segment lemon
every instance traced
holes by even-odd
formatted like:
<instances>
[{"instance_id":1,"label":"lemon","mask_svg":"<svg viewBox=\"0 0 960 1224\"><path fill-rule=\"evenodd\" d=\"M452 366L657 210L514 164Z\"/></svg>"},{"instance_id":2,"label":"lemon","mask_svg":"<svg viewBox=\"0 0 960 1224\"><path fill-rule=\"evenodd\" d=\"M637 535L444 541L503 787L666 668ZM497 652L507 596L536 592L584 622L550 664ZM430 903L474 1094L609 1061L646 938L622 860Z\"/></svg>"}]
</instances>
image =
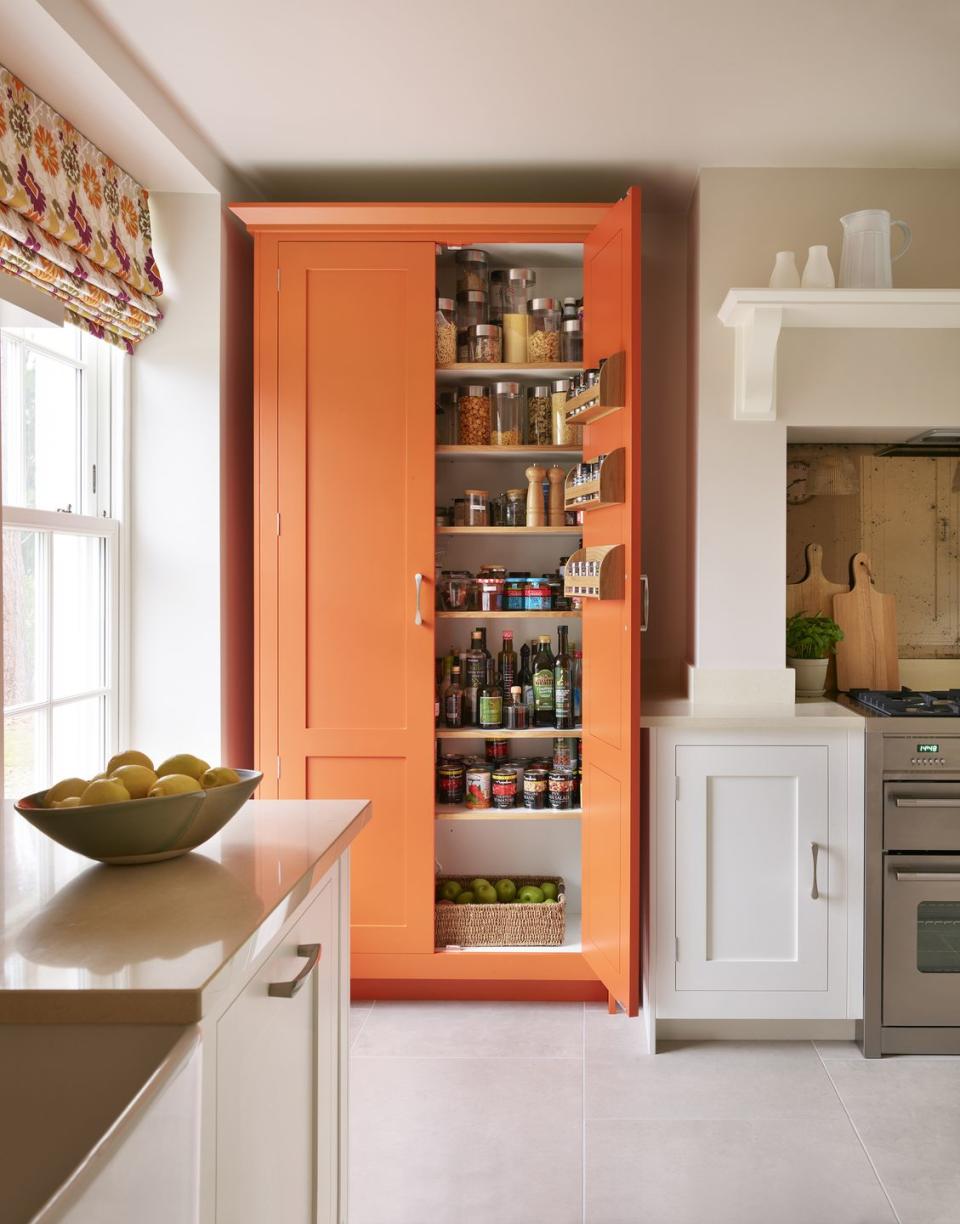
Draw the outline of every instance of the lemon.
<instances>
[{"instance_id":1,"label":"lemon","mask_svg":"<svg viewBox=\"0 0 960 1224\"><path fill-rule=\"evenodd\" d=\"M210 767L208 763L189 753L173 755L157 766L155 771L160 779L169 775L185 775L198 780Z\"/></svg>"},{"instance_id":2,"label":"lemon","mask_svg":"<svg viewBox=\"0 0 960 1224\"><path fill-rule=\"evenodd\" d=\"M157 781L157 776L152 769L139 764L126 764L118 767L113 771L111 778L120 782L124 785L132 799L137 799L146 797L151 788Z\"/></svg>"},{"instance_id":3,"label":"lemon","mask_svg":"<svg viewBox=\"0 0 960 1224\"><path fill-rule=\"evenodd\" d=\"M160 797L185 793L200 791L201 787L199 781L194 777L180 773L173 773L159 777L148 793L148 797Z\"/></svg>"},{"instance_id":4,"label":"lemon","mask_svg":"<svg viewBox=\"0 0 960 1224\"><path fill-rule=\"evenodd\" d=\"M118 768L127 765L138 765L153 771L153 763L147 755L137 750L130 749L117 754L110 758L106 768L106 776L112 776Z\"/></svg>"},{"instance_id":5,"label":"lemon","mask_svg":"<svg viewBox=\"0 0 960 1224\"><path fill-rule=\"evenodd\" d=\"M53 802L50 806L57 809L74 808L82 805L81 796L69 796L61 800Z\"/></svg>"},{"instance_id":6,"label":"lemon","mask_svg":"<svg viewBox=\"0 0 960 1224\"><path fill-rule=\"evenodd\" d=\"M206 770L200 778L201 785L205 790L222 786L234 784L240 781L238 773L229 767L213 767Z\"/></svg>"},{"instance_id":7,"label":"lemon","mask_svg":"<svg viewBox=\"0 0 960 1224\"><path fill-rule=\"evenodd\" d=\"M89 806L129 801L129 793L121 782L111 779L100 779L91 782L86 788L80 797L82 806Z\"/></svg>"},{"instance_id":8,"label":"lemon","mask_svg":"<svg viewBox=\"0 0 960 1224\"><path fill-rule=\"evenodd\" d=\"M88 785L87 781L76 777L72 777L61 780L49 789L44 796L44 804L50 808L63 799L70 797L79 797Z\"/></svg>"}]
</instances>

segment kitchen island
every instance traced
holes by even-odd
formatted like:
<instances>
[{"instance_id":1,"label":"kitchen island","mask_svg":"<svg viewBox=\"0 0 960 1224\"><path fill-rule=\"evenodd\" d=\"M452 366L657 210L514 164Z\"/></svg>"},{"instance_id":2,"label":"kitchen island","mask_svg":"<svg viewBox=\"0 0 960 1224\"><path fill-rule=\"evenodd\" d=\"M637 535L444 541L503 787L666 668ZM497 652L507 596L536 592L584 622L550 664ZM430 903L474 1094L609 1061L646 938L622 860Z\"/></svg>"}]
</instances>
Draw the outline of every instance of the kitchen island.
<instances>
[{"instance_id":1,"label":"kitchen island","mask_svg":"<svg viewBox=\"0 0 960 1224\"><path fill-rule=\"evenodd\" d=\"M2 934L0 938L0 1080L5 1086L0 1131L0 1217L11 1223L119 1224L136 1216L140 1224L164 1221L338 1221L344 1218L347 1013L349 990L349 846L372 816L368 801L251 801L220 834L197 851L167 862L125 868L97 865L49 841L6 805L2 825Z\"/></svg>"}]
</instances>

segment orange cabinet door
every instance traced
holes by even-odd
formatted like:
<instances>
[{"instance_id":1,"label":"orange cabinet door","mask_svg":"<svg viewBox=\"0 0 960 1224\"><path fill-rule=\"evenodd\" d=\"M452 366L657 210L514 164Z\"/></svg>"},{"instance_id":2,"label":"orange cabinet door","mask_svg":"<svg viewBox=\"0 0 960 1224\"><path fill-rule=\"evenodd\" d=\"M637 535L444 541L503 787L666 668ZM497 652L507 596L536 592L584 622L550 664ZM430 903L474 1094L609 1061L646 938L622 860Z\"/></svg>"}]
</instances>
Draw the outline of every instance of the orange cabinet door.
<instances>
[{"instance_id":1,"label":"orange cabinet door","mask_svg":"<svg viewBox=\"0 0 960 1224\"><path fill-rule=\"evenodd\" d=\"M587 367L620 350L627 352L625 408L586 427L585 452L588 457L626 447L626 502L584 515L584 546L623 543L627 557L624 600L585 600L583 614L584 666L584 814L582 818L583 918L583 953L592 969L629 1014L637 1014L639 986L640 624L640 193L632 188L587 238L584 251L585 360Z\"/></svg>"},{"instance_id":2,"label":"orange cabinet door","mask_svg":"<svg viewBox=\"0 0 960 1224\"><path fill-rule=\"evenodd\" d=\"M279 538L277 719L281 798L371 798L375 817L352 847L352 938L356 953L430 952L433 947L433 802L434 344L435 248L433 242L283 241L279 243L277 414ZM417 574L422 575L422 623L417 623Z\"/></svg>"}]
</instances>

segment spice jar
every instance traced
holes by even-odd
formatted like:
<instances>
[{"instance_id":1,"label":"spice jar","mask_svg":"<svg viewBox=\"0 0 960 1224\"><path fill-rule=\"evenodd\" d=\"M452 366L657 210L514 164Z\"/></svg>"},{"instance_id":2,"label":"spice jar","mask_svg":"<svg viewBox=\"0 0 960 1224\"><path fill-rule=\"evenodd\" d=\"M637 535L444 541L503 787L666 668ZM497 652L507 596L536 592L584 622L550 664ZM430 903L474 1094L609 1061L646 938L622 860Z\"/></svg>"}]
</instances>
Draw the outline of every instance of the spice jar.
<instances>
[{"instance_id":1,"label":"spice jar","mask_svg":"<svg viewBox=\"0 0 960 1224\"><path fill-rule=\"evenodd\" d=\"M527 489L507 489L506 494L504 525L510 527L522 527L526 525L526 505ZM522 607L522 596L520 607Z\"/></svg>"},{"instance_id":2,"label":"spice jar","mask_svg":"<svg viewBox=\"0 0 960 1224\"><path fill-rule=\"evenodd\" d=\"M572 319L562 323L561 340L561 360L565 362L581 362L583 358L583 335L582 326L579 320Z\"/></svg>"},{"instance_id":3,"label":"spice jar","mask_svg":"<svg viewBox=\"0 0 960 1224\"><path fill-rule=\"evenodd\" d=\"M436 366L446 366L457 361L457 341L456 306L453 299L442 297L437 299L436 326Z\"/></svg>"},{"instance_id":4,"label":"spice jar","mask_svg":"<svg viewBox=\"0 0 960 1224\"><path fill-rule=\"evenodd\" d=\"M520 384L515 382L501 382L494 384L491 429L491 441L494 446L519 446L522 440L521 429L521 395Z\"/></svg>"},{"instance_id":5,"label":"spice jar","mask_svg":"<svg viewBox=\"0 0 960 1224\"><path fill-rule=\"evenodd\" d=\"M527 360L532 363L556 362L560 360L560 334L561 312L555 298L534 298L530 304L530 317L528 333Z\"/></svg>"},{"instance_id":6,"label":"spice jar","mask_svg":"<svg viewBox=\"0 0 960 1224\"><path fill-rule=\"evenodd\" d=\"M488 491L482 490L466 489L465 493L466 497L466 526L471 527L487 526L489 521L488 496Z\"/></svg>"},{"instance_id":7,"label":"spice jar","mask_svg":"<svg viewBox=\"0 0 960 1224\"><path fill-rule=\"evenodd\" d=\"M489 281L489 300L488 305L490 323L502 324L504 309L504 296L506 280L506 271L502 269L491 271Z\"/></svg>"},{"instance_id":8,"label":"spice jar","mask_svg":"<svg viewBox=\"0 0 960 1224\"><path fill-rule=\"evenodd\" d=\"M489 256L486 251L475 248L466 248L455 252L455 260L457 276L457 291L478 291L488 293L488 272Z\"/></svg>"},{"instance_id":9,"label":"spice jar","mask_svg":"<svg viewBox=\"0 0 960 1224\"><path fill-rule=\"evenodd\" d=\"M490 392L488 387L481 385L467 385L460 389L458 404L458 444L463 445L477 446L490 444Z\"/></svg>"},{"instance_id":10,"label":"spice jar","mask_svg":"<svg viewBox=\"0 0 960 1224\"><path fill-rule=\"evenodd\" d=\"M552 425L552 441L555 446L567 446L574 444L574 437L573 426L567 422L566 406L570 385L570 379L557 379L552 384L551 403Z\"/></svg>"},{"instance_id":11,"label":"spice jar","mask_svg":"<svg viewBox=\"0 0 960 1224\"><path fill-rule=\"evenodd\" d=\"M528 306L528 292L536 282L536 273L530 268L517 268L509 270L505 287L503 320L504 332L504 359L508 362L521 364L527 361L527 350L529 321Z\"/></svg>"},{"instance_id":12,"label":"spice jar","mask_svg":"<svg viewBox=\"0 0 960 1224\"><path fill-rule=\"evenodd\" d=\"M457 347L458 361L469 361L469 329L474 325L487 323L488 315L487 296L485 292L469 290L457 292L456 303Z\"/></svg>"},{"instance_id":13,"label":"spice jar","mask_svg":"<svg viewBox=\"0 0 960 1224\"><path fill-rule=\"evenodd\" d=\"M468 350L467 359L471 362L494 362L499 363L502 359L501 330L498 325L490 324L475 324L468 329Z\"/></svg>"},{"instance_id":14,"label":"spice jar","mask_svg":"<svg viewBox=\"0 0 960 1224\"><path fill-rule=\"evenodd\" d=\"M550 446L552 439L551 410L551 389L549 385L534 386L528 390L527 413L527 443L532 446Z\"/></svg>"}]
</instances>

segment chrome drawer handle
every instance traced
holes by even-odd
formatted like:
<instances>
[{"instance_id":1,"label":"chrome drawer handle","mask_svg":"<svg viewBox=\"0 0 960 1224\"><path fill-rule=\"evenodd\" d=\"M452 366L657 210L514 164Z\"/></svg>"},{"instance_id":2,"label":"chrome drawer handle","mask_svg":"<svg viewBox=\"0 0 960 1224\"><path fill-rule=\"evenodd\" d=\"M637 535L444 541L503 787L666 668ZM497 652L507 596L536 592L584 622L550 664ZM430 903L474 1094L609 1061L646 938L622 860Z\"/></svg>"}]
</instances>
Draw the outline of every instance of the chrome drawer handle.
<instances>
[{"instance_id":1,"label":"chrome drawer handle","mask_svg":"<svg viewBox=\"0 0 960 1224\"><path fill-rule=\"evenodd\" d=\"M414 577L415 578L416 596L416 604L415 625L419 626L423 624L423 619L421 611L421 594L423 579L422 573L417 572Z\"/></svg>"},{"instance_id":2,"label":"chrome drawer handle","mask_svg":"<svg viewBox=\"0 0 960 1224\"><path fill-rule=\"evenodd\" d=\"M896 880L902 882L931 882L960 883L960 873L950 872L896 872Z\"/></svg>"},{"instance_id":3,"label":"chrome drawer handle","mask_svg":"<svg viewBox=\"0 0 960 1224\"><path fill-rule=\"evenodd\" d=\"M303 968L293 979L283 982L273 982L268 985L268 995L272 997L290 998L295 996L309 976L317 966L320 960L322 951L322 943L297 945L296 956L309 958L307 963Z\"/></svg>"},{"instance_id":4,"label":"chrome drawer handle","mask_svg":"<svg viewBox=\"0 0 960 1224\"><path fill-rule=\"evenodd\" d=\"M960 798L953 799L941 798L919 798L897 797L895 803L897 808L936 808L953 809L960 808Z\"/></svg>"},{"instance_id":5,"label":"chrome drawer handle","mask_svg":"<svg viewBox=\"0 0 960 1224\"><path fill-rule=\"evenodd\" d=\"M818 857L819 848L817 842L811 841L812 863L812 883L810 897L814 900L819 899L820 893L819 893L817 877Z\"/></svg>"}]
</instances>

